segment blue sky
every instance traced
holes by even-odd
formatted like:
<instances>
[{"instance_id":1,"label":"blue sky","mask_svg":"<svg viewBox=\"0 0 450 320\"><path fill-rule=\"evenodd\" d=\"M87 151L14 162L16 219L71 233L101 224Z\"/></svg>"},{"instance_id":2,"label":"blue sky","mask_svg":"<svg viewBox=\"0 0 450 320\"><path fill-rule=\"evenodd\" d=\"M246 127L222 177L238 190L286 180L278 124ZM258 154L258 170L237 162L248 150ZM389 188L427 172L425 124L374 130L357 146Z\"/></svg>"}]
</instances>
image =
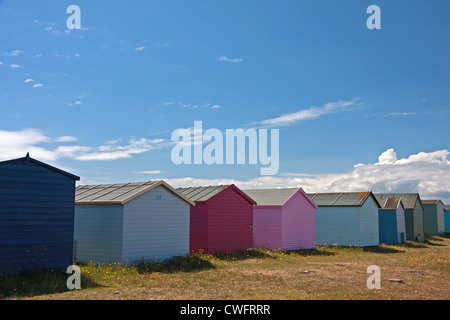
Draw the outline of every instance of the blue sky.
<instances>
[{"instance_id":1,"label":"blue sky","mask_svg":"<svg viewBox=\"0 0 450 320\"><path fill-rule=\"evenodd\" d=\"M29 150L32 157L61 167L82 177L81 183L123 182L165 179L176 185L212 184L234 182L245 187L266 186L301 186L310 191L372 189L376 191L420 192L427 197L438 197L450 200L449 126L450 114L450 50L448 17L450 4L447 0L419 1L341 1L195 0L122 1L2 0L0 6L0 147L2 160L24 156ZM260 165L174 165L171 161L171 133L178 128L192 128L195 120L203 121L203 129L216 128L222 131L273 123L272 128L280 129L280 166L278 174L272 177L260 177ZM381 30L368 30L366 8L373 3L381 8ZM81 10L81 30L69 30L66 25L68 5L77 4Z\"/></svg>"}]
</instances>

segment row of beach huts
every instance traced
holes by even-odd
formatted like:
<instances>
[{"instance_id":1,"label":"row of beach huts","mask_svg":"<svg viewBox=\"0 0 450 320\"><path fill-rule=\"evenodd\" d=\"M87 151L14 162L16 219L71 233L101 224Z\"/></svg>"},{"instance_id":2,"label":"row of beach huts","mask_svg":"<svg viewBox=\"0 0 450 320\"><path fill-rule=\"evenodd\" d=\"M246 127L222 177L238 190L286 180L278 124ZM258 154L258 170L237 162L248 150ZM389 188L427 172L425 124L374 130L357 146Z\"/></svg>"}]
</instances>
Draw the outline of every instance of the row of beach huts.
<instances>
[{"instance_id":1,"label":"row of beach huts","mask_svg":"<svg viewBox=\"0 0 450 320\"><path fill-rule=\"evenodd\" d=\"M450 230L450 208L438 200L422 200L418 193L375 194L371 192L307 193L301 188L241 190L233 184L228 185L182 188L174 188L164 181L76 186L79 177L34 159L28 155L23 158L0 162L0 274L27 273L25 272L65 269L74 262L117 263L129 264L147 260L163 260L196 252L220 253L259 248L278 250L312 249L319 245L358 246L363 247L384 244L400 244L406 241L424 241L424 234L436 235Z\"/></svg>"}]
</instances>

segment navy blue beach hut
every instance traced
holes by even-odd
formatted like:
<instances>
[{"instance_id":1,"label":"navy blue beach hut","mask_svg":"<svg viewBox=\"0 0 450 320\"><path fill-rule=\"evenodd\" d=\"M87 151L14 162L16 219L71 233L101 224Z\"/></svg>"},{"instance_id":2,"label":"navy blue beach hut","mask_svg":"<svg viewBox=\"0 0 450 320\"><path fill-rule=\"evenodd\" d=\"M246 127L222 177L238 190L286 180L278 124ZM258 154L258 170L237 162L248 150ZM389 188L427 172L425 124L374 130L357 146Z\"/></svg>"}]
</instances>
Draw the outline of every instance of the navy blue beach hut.
<instances>
[{"instance_id":1,"label":"navy blue beach hut","mask_svg":"<svg viewBox=\"0 0 450 320\"><path fill-rule=\"evenodd\" d=\"M81 178L32 158L27 153L27 157L0 162L0 274L21 274L36 271L63 270L72 264L73 258L74 213L75 197L75 182Z\"/></svg>"}]
</instances>

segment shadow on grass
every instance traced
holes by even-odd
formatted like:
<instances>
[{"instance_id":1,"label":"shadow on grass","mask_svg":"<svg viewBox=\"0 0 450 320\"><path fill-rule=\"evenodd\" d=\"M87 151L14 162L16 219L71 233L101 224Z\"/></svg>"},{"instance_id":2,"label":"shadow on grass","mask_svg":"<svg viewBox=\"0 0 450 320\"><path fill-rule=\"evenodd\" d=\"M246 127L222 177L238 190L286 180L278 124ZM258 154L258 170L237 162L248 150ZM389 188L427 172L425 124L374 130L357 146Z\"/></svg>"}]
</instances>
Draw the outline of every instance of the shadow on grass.
<instances>
[{"instance_id":1,"label":"shadow on grass","mask_svg":"<svg viewBox=\"0 0 450 320\"><path fill-rule=\"evenodd\" d=\"M317 248L313 249L307 249L293 250L279 251L285 254L287 254L303 256L307 257L308 256L333 256L338 254L335 252L328 251L324 248Z\"/></svg>"},{"instance_id":2,"label":"shadow on grass","mask_svg":"<svg viewBox=\"0 0 450 320\"><path fill-rule=\"evenodd\" d=\"M72 291L67 288L67 281L70 275L64 271L50 271L46 272L33 272L21 275L0 275L0 299L15 298L30 297ZM84 289L89 288L102 287L102 285L98 284L90 277L82 274L81 279L81 288Z\"/></svg>"},{"instance_id":3,"label":"shadow on grass","mask_svg":"<svg viewBox=\"0 0 450 320\"><path fill-rule=\"evenodd\" d=\"M444 237L442 236L446 234L445 233L438 236L435 236L426 234L424 243L431 246L447 246L447 245L439 243L434 243L437 242L443 242L444 240L439 237Z\"/></svg>"},{"instance_id":4,"label":"shadow on grass","mask_svg":"<svg viewBox=\"0 0 450 320\"><path fill-rule=\"evenodd\" d=\"M197 272L210 269L214 269L217 267L207 259L199 255L193 254L195 255L191 255L180 257L176 257L166 260L158 262L159 261L144 261L133 265L140 274L143 274L157 272L165 273L188 272Z\"/></svg>"},{"instance_id":5,"label":"shadow on grass","mask_svg":"<svg viewBox=\"0 0 450 320\"><path fill-rule=\"evenodd\" d=\"M445 233L438 235L441 237L446 238L450 238L450 232L445 232Z\"/></svg>"},{"instance_id":6,"label":"shadow on grass","mask_svg":"<svg viewBox=\"0 0 450 320\"><path fill-rule=\"evenodd\" d=\"M426 244L422 242L408 241L404 243L400 246L407 248L427 248Z\"/></svg>"},{"instance_id":7,"label":"shadow on grass","mask_svg":"<svg viewBox=\"0 0 450 320\"><path fill-rule=\"evenodd\" d=\"M376 246L364 247L363 250L364 252L379 253L385 254L400 253L405 252L391 247L386 246L382 245L384 246Z\"/></svg>"},{"instance_id":8,"label":"shadow on grass","mask_svg":"<svg viewBox=\"0 0 450 320\"><path fill-rule=\"evenodd\" d=\"M270 250L264 249L254 249L250 250L245 250L233 252L225 253L215 253L211 254L213 257L219 260L226 261L238 261L242 260L259 258L260 259L267 259L265 258L276 259L271 255L270 254Z\"/></svg>"}]
</instances>

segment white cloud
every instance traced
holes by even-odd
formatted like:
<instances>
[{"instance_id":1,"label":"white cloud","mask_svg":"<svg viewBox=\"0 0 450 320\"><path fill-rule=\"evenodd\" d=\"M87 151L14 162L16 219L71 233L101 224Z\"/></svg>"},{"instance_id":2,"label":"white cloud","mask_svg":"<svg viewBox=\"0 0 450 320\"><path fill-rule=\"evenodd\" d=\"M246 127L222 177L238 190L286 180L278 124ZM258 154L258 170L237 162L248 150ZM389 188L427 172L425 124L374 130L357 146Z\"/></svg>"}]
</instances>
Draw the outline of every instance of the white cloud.
<instances>
[{"instance_id":1,"label":"white cloud","mask_svg":"<svg viewBox=\"0 0 450 320\"><path fill-rule=\"evenodd\" d=\"M36 19L32 21L38 24L50 25L53 26L57 24L55 22L51 22L41 21L37 19Z\"/></svg>"},{"instance_id":2,"label":"white cloud","mask_svg":"<svg viewBox=\"0 0 450 320\"><path fill-rule=\"evenodd\" d=\"M0 66L4 66L4 64L1 60L0 62Z\"/></svg>"},{"instance_id":3,"label":"white cloud","mask_svg":"<svg viewBox=\"0 0 450 320\"><path fill-rule=\"evenodd\" d=\"M7 160L15 158L24 157L28 152L44 160L55 160L55 157L52 152L40 147L36 146L43 143L47 143L51 141L51 139L45 135L39 130L33 129L25 129L20 131L6 131L0 130L0 160Z\"/></svg>"},{"instance_id":4,"label":"white cloud","mask_svg":"<svg viewBox=\"0 0 450 320\"><path fill-rule=\"evenodd\" d=\"M305 120L314 119L326 114L330 114L335 113L340 111L349 110L349 107L354 105L357 99L350 101L344 101L332 102L328 103L321 107L317 107L313 106L308 109L299 110L293 113L285 114L278 117L265 120L256 123L256 124L269 127L278 126L278 127L285 126L289 126L294 124L300 121Z\"/></svg>"},{"instance_id":5,"label":"white cloud","mask_svg":"<svg viewBox=\"0 0 450 320\"><path fill-rule=\"evenodd\" d=\"M77 100L73 102L69 102L68 105L71 106L75 106L84 104L81 102L83 101Z\"/></svg>"},{"instance_id":6,"label":"white cloud","mask_svg":"<svg viewBox=\"0 0 450 320\"><path fill-rule=\"evenodd\" d=\"M36 81L33 79L28 79L24 80L25 83L29 83L34 82Z\"/></svg>"},{"instance_id":7,"label":"white cloud","mask_svg":"<svg viewBox=\"0 0 450 320\"><path fill-rule=\"evenodd\" d=\"M229 58L226 56L222 56L217 60L223 61L236 63L237 62L242 62L243 60L244 59L236 58Z\"/></svg>"},{"instance_id":8,"label":"white cloud","mask_svg":"<svg viewBox=\"0 0 450 320\"><path fill-rule=\"evenodd\" d=\"M18 56L25 53L23 52L25 51L19 50L12 50L8 52L3 53L5 54L3 55L10 56Z\"/></svg>"},{"instance_id":9,"label":"white cloud","mask_svg":"<svg viewBox=\"0 0 450 320\"><path fill-rule=\"evenodd\" d=\"M159 174L163 173L159 170L153 170L149 171L137 171L132 173L141 174L147 174L152 175Z\"/></svg>"},{"instance_id":10,"label":"white cloud","mask_svg":"<svg viewBox=\"0 0 450 320\"><path fill-rule=\"evenodd\" d=\"M387 116L407 116L417 114L417 112L392 112L386 115Z\"/></svg>"},{"instance_id":11,"label":"white cloud","mask_svg":"<svg viewBox=\"0 0 450 320\"><path fill-rule=\"evenodd\" d=\"M0 160L5 160L22 157L28 152L33 157L39 160L46 161L55 161L61 158L69 158L81 161L105 161L129 158L135 154L140 154L152 150L161 148L168 145L164 139L148 139L144 138L136 139L129 139L126 145L118 145L118 141L113 141L109 144L102 145L98 147L82 146L70 146L60 145L53 149L48 147L49 142L64 143L76 141L77 137L65 136L54 139L54 140L44 134L41 130L33 129L25 129L21 131L0 131ZM47 144L47 148L40 145Z\"/></svg>"},{"instance_id":12,"label":"white cloud","mask_svg":"<svg viewBox=\"0 0 450 320\"><path fill-rule=\"evenodd\" d=\"M40 83L35 84L33 86L34 88L43 87L44 85Z\"/></svg>"},{"instance_id":13,"label":"white cloud","mask_svg":"<svg viewBox=\"0 0 450 320\"><path fill-rule=\"evenodd\" d=\"M378 159L378 164L392 164L396 162L397 160L397 156L393 148L387 150L380 155Z\"/></svg>"},{"instance_id":14,"label":"white cloud","mask_svg":"<svg viewBox=\"0 0 450 320\"><path fill-rule=\"evenodd\" d=\"M22 68L23 66L24 65L12 64L9 66L12 68Z\"/></svg>"},{"instance_id":15,"label":"white cloud","mask_svg":"<svg viewBox=\"0 0 450 320\"><path fill-rule=\"evenodd\" d=\"M445 204L450 203L450 163L449 158L450 152L446 150L440 150L432 152L421 152L398 160L394 149L388 149L379 156L378 162L370 164L357 164L349 171L344 173L328 174L285 173L279 176L270 176L258 177L244 181L232 179L197 179L190 177L174 179L164 179L170 184L176 187L210 185L229 184L233 183L242 189L261 188L274 188L301 187L307 192L323 192L366 191L371 190L376 193L419 193L422 199L432 198L441 199Z\"/></svg>"},{"instance_id":16,"label":"white cloud","mask_svg":"<svg viewBox=\"0 0 450 320\"><path fill-rule=\"evenodd\" d=\"M55 139L56 142L71 142L78 141L78 138L77 137L69 136L62 136Z\"/></svg>"},{"instance_id":17,"label":"white cloud","mask_svg":"<svg viewBox=\"0 0 450 320\"><path fill-rule=\"evenodd\" d=\"M135 139L130 139L126 145L121 145L111 144L103 145L99 147L95 150L91 152L91 151L78 155L74 159L82 161L107 161L121 159L131 158L131 156L135 154L139 154L155 149L161 148L164 144L164 139L151 139L141 138L137 140Z\"/></svg>"},{"instance_id":18,"label":"white cloud","mask_svg":"<svg viewBox=\"0 0 450 320\"><path fill-rule=\"evenodd\" d=\"M188 104L180 102L179 101L178 106L183 108L200 109L210 108L213 109L217 109L221 108L221 106L217 104L211 105L210 103L202 104ZM172 103L166 103L162 105L170 105L174 103Z\"/></svg>"},{"instance_id":19,"label":"white cloud","mask_svg":"<svg viewBox=\"0 0 450 320\"><path fill-rule=\"evenodd\" d=\"M137 47L133 50L138 51L142 51L147 47L143 46L140 46L142 47Z\"/></svg>"}]
</instances>

